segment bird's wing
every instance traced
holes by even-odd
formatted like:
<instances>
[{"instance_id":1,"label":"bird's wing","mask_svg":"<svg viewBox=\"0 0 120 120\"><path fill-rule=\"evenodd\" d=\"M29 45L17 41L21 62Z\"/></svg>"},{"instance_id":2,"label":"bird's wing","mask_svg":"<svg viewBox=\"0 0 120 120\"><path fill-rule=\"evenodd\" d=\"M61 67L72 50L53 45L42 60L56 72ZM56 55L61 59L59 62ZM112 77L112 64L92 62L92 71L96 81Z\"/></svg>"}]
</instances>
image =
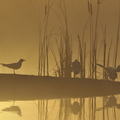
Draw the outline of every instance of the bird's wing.
<instances>
[{"instance_id":1,"label":"bird's wing","mask_svg":"<svg viewBox=\"0 0 120 120\"><path fill-rule=\"evenodd\" d=\"M105 69L107 68L103 66L104 65L98 64L97 65L99 66Z\"/></svg>"},{"instance_id":2,"label":"bird's wing","mask_svg":"<svg viewBox=\"0 0 120 120\"><path fill-rule=\"evenodd\" d=\"M97 107L96 111L99 111L107 107L105 105L104 107L98 108Z\"/></svg>"},{"instance_id":3,"label":"bird's wing","mask_svg":"<svg viewBox=\"0 0 120 120\"><path fill-rule=\"evenodd\" d=\"M6 66L4 67L14 68L16 65L16 63L6 64L1 63L1 65Z\"/></svg>"}]
</instances>

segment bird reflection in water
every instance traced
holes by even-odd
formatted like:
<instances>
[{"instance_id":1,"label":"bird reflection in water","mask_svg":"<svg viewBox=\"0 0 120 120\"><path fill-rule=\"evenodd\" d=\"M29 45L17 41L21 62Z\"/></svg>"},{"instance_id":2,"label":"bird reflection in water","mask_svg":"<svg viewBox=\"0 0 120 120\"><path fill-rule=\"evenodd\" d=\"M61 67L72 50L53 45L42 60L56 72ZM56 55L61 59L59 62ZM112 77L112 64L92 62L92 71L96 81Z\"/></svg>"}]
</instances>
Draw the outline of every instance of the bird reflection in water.
<instances>
[{"instance_id":1,"label":"bird reflection in water","mask_svg":"<svg viewBox=\"0 0 120 120\"><path fill-rule=\"evenodd\" d=\"M116 106L119 110L120 108L120 104L117 104L117 100L115 96L110 96L112 97L109 97L105 106L101 108L99 108L95 111L99 111L105 108L111 108Z\"/></svg>"},{"instance_id":2,"label":"bird reflection in water","mask_svg":"<svg viewBox=\"0 0 120 120\"><path fill-rule=\"evenodd\" d=\"M13 112L17 114L18 114L21 118L22 114L21 110L19 106L14 106L15 101L13 101L13 105L9 107L2 109L2 111L11 112Z\"/></svg>"},{"instance_id":3,"label":"bird reflection in water","mask_svg":"<svg viewBox=\"0 0 120 120\"><path fill-rule=\"evenodd\" d=\"M82 105L81 106L78 102L74 102L70 107L71 108L71 112L75 115L76 115L81 111Z\"/></svg>"},{"instance_id":4,"label":"bird reflection in water","mask_svg":"<svg viewBox=\"0 0 120 120\"><path fill-rule=\"evenodd\" d=\"M19 116L22 116L21 109L20 110L19 106L12 106L2 109L2 111L11 112L17 113Z\"/></svg>"}]
</instances>

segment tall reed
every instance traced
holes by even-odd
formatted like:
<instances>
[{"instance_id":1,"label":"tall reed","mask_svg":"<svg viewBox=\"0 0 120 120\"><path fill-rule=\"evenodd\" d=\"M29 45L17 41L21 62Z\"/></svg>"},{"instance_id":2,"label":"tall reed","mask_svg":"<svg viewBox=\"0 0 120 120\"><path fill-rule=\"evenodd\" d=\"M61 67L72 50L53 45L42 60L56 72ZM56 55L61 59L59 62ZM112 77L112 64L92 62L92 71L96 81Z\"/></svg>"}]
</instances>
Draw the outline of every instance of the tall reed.
<instances>
[{"instance_id":1,"label":"tall reed","mask_svg":"<svg viewBox=\"0 0 120 120\"><path fill-rule=\"evenodd\" d=\"M72 44L73 40L70 38L69 31L68 19L67 14L66 3L64 0L60 0L60 3L55 4L54 1L51 5L49 0L45 6L45 13L43 22L41 28L39 21L39 15L36 14L37 13L32 3L36 16L38 22L39 38L39 48L38 67L39 65L38 71L38 75L41 76L49 75L49 50L51 50L57 69L58 74L56 75L59 77L71 77L71 72L70 67L71 69L72 55ZM81 63L82 69L80 75L81 78L86 78L86 67L87 69L86 62L87 62L86 55L86 51L89 51L89 70L90 78L95 79L97 79L97 67L96 65L98 61L97 62L98 46L98 24L100 7L101 1L97 0L97 8L96 12L95 21L94 23L94 13L92 4L89 0L88 2L88 6L89 18L85 27L83 31L83 35L81 39L79 34L77 37L78 37L78 41L79 47L78 45L79 53L79 58ZM50 38L52 30L49 34L48 29L50 13L50 10L51 10L55 13L58 18L60 22L60 26L59 27L60 33L59 38L56 39L56 44L58 52L59 58L59 60L57 60L56 53L50 41ZM59 120L66 120L70 119L70 111L71 99L67 98L69 99L61 99L60 102L59 116ZM110 62L110 55L111 57L110 50L112 45L112 41L107 55L106 32L106 25L103 31L103 54L102 52L103 58L103 66L109 66ZM47 120L48 118L48 108L47 110L48 105L48 101L46 100L40 100L42 101L38 101L38 119L43 120ZM96 97L91 97L89 100L89 120L96 120ZM79 119L83 120L87 119L85 114L86 108L85 104L86 102L85 98L81 98L77 100L79 101L78 102L83 105L82 109L79 113ZM119 30L120 20L119 20L116 43L115 50L114 63L114 67L116 67L117 56L119 39ZM84 39L85 31L88 23L89 21L90 31L89 47L86 45L85 38ZM61 19L61 17L57 11L52 8L53 5L57 5L60 9L62 13L63 17L63 19ZM105 73L105 71L103 68L103 74L102 79L108 79ZM103 109L103 117L102 115L103 120L106 118L105 109ZM104 96L103 99L103 107L106 103L106 100ZM107 117L109 120L109 115L107 112ZM116 116L113 117L116 119ZM115 108L114 111L115 113Z\"/></svg>"}]
</instances>

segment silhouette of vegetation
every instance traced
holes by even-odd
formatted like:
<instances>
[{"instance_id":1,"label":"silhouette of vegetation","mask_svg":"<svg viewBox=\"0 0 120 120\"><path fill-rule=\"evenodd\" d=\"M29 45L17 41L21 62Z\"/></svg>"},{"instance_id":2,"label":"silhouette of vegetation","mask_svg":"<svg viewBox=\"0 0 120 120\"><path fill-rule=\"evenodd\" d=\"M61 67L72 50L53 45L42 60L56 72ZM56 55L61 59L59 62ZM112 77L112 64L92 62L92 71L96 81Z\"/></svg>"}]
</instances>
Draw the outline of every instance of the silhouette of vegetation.
<instances>
[{"instance_id":1,"label":"silhouette of vegetation","mask_svg":"<svg viewBox=\"0 0 120 120\"><path fill-rule=\"evenodd\" d=\"M117 73L120 72L120 64L116 68L118 57L118 52L120 25L120 15L118 22L117 34L114 47L112 43L112 38L111 41L110 46L108 46L106 36L107 27L105 24L102 29L103 36L103 40L99 42L99 31L98 33L99 25L99 14L101 5L106 0L97 0L95 8L90 0L87 1L88 12L89 16L84 28L82 36L77 34L77 40L78 46L75 48L78 49L78 58L73 58L74 51L73 46L74 41L71 36L69 30L68 17L66 5L66 1L64 0L57 1L55 0L52 1L48 0L47 1L44 7L44 11L43 22L40 18L40 15L38 11L40 11L39 4L35 6L33 1L29 0L33 8L37 20L39 36L39 40L38 63L38 76L26 75L20 75L0 74L0 81L2 84L0 94L6 86L5 94L0 97L7 99L28 99L32 100L37 99L43 99L38 101L38 120L48 120L48 106L49 104L48 99L60 98L59 103L58 120L69 120L71 116L71 113L75 114L79 119L84 120L86 119L86 111L88 111L88 120L96 120L97 118L96 111L102 110L102 120L109 119L108 108L114 108L114 119L116 119L116 108L120 109L120 104L117 103L117 99L115 96L109 97L108 96L120 93L120 83L115 81L117 78ZM56 15L61 25L55 25L49 30L50 20L51 11ZM53 59L55 65L52 70L54 70L54 77L50 77L50 72L49 67L51 63L49 54L52 53ZM20 108L17 106L13 106L3 109L3 111L16 111L20 116L21 114ZM102 108L97 108L97 103L98 99L97 96L102 96ZM15 63L11 64L2 64L2 65L13 69L17 69L21 67L21 63L18 67L13 67ZM86 27L89 31L89 40L85 39L86 33ZM61 14L53 7L56 6L60 9ZM115 47L114 48L114 54L111 55L111 48ZM58 33L52 32L57 29L55 28L59 28ZM52 44L51 38L55 40L56 43ZM98 72L101 69L98 66L105 68ZM85 106L88 101L88 107ZM51 36L58 36L54 38ZM74 75L71 75L73 71ZM88 43L86 45L86 40ZM101 45L98 43L101 42ZM10 81L7 79L10 78ZM114 80L112 81L108 79ZM5 83L9 82L9 84ZM88 99L85 97L89 97Z\"/></svg>"}]
</instances>

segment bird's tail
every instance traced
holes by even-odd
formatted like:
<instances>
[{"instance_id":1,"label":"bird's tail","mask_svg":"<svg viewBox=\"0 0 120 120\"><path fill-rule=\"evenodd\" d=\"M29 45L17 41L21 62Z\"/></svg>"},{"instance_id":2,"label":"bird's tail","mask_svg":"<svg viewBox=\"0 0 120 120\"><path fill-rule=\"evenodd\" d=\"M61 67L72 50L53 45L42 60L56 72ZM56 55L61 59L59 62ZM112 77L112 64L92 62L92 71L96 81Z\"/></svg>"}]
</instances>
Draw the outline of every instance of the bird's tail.
<instances>
[{"instance_id":1,"label":"bird's tail","mask_svg":"<svg viewBox=\"0 0 120 120\"><path fill-rule=\"evenodd\" d=\"M0 65L7 66L6 64L0 63Z\"/></svg>"},{"instance_id":2,"label":"bird's tail","mask_svg":"<svg viewBox=\"0 0 120 120\"><path fill-rule=\"evenodd\" d=\"M105 69L106 69L103 65L99 64L96 64L99 66Z\"/></svg>"}]
</instances>

